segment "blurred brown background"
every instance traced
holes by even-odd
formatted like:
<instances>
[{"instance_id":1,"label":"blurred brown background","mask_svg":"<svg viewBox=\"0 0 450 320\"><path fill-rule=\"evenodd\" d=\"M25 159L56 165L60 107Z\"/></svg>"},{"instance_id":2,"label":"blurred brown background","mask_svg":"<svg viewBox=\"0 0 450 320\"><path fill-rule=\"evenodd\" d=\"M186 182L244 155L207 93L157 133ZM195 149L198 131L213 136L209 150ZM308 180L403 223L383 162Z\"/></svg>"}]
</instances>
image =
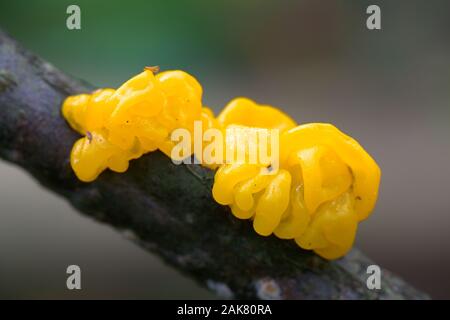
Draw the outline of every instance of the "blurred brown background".
<instances>
[{"instance_id":1,"label":"blurred brown background","mask_svg":"<svg viewBox=\"0 0 450 320\"><path fill-rule=\"evenodd\" d=\"M448 185L450 180L450 1L372 1L286 1L205 1L28 1L0 1L0 25L29 48L68 73L99 86L116 86L148 65L160 65L162 69L181 68L194 74L204 86L204 103L218 111L233 97L242 95L282 108L300 122L331 122L360 141L378 162L383 172L379 201L374 214L360 226L356 244L379 264L395 272L435 298L450 298L450 197ZM20 169L0 160L0 298L214 298L209 293L125 239L121 234L78 214L63 200L45 190ZM65 269L70 263L81 266L83 291L71 292L65 288ZM79 4L82 14L82 31L68 31L65 25L66 9L69 4ZM366 30L366 7L371 4L380 5L382 12L382 31Z\"/></svg>"}]
</instances>

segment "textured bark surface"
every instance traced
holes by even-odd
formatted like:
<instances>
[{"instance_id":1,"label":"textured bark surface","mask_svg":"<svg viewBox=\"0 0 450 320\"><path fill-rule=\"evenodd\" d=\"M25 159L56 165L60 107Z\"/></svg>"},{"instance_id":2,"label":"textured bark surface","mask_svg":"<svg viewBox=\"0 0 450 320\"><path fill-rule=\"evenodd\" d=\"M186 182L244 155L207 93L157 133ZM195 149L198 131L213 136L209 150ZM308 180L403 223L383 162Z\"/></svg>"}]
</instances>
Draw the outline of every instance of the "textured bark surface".
<instances>
[{"instance_id":1,"label":"textured bark surface","mask_svg":"<svg viewBox=\"0 0 450 320\"><path fill-rule=\"evenodd\" d=\"M213 172L195 165L174 165L171 160L159 152L151 153L131 162L130 168L124 175L106 171L93 183L83 183L77 180L70 167L69 156L72 145L79 135L71 130L60 114L60 105L67 95L92 91L92 87L65 75L51 65L24 49L0 30L0 157L22 167L29 172L44 186L68 199L78 210L95 219L126 232L140 245L163 259L174 268L225 298L310 299L420 299L429 298L386 270L382 270L382 290L368 290L366 286L366 267L373 263L356 249L344 258L333 262L326 261L310 252L302 250L291 241L259 236L253 231L251 223L234 218L227 208L216 204L211 197Z\"/></svg>"}]
</instances>

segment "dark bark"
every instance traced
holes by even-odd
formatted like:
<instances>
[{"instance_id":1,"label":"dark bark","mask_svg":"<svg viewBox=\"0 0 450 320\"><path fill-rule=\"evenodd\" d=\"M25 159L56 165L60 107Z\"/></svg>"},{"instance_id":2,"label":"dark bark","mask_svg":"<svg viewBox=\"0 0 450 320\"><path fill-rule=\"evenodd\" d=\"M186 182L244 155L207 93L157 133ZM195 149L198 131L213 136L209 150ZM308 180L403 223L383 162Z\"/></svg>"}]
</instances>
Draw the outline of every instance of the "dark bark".
<instances>
[{"instance_id":1,"label":"dark bark","mask_svg":"<svg viewBox=\"0 0 450 320\"><path fill-rule=\"evenodd\" d=\"M341 260L330 262L322 259L313 253L302 250L291 241L259 236L253 231L251 223L234 218L227 208L216 204L211 197L213 172L195 165L174 165L169 158L158 152L153 152L131 162L130 168L124 175L106 171L93 183L83 183L77 180L69 165L69 156L72 145L80 136L69 127L60 114L60 107L63 100L68 95L92 91L92 87L65 75L51 65L24 49L0 30L0 156L26 169L44 186L68 199L77 209L91 217L132 234L137 243L151 252L156 254L173 267L224 297L243 298L309 299L338 299L427 298L427 296L385 270L382 271L382 290L368 290L366 286L366 267L373 263L356 249Z\"/></svg>"}]
</instances>

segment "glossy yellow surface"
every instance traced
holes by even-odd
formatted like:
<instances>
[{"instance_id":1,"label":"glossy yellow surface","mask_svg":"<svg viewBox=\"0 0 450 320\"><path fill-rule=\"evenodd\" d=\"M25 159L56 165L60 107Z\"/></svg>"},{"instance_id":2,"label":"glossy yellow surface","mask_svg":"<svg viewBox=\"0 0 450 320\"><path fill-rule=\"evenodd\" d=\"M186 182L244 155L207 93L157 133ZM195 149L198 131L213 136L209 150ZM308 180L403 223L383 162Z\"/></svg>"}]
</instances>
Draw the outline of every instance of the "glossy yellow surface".
<instances>
[{"instance_id":1,"label":"glossy yellow surface","mask_svg":"<svg viewBox=\"0 0 450 320\"><path fill-rule=\"evenodd\" d=\"M154 75L151 69L147 69L116 89L100 89L91 94L83 94L66 98L61 111L72 128L84 136L75 143L71 155L71 165L78 178L86 182L95 180L101 172L108 169L118 172L126 172L130 160L135 159L146 153L159 149L170 157L174 144L170 138L174 129L183 128L192 133L194 129L194 121L201 121L203 131L213 127L224 133L225 149L232 140L239 145L258 130L279 129L279 169L273 171L270 163L248 163L248 153L244 162L211 164L207 166L216 170L212 194L217 203L230 206L233 215L240 219L251 219L256 232L263 236L274 235L282 239L293 239L302 249L313 250L323 258L334 259L344 255L352 248L358 223L368 217L375 205L380 179L380 169L367 152L354 140L329 124L317 123L298 125L288 116L276 108L258 104L246 98L233 99L216 118L210 109L202 105L202 88L195 78L182 71L168 71ZM250 151L257 152L262 146L257 142ZM226 130L237 127L244 130L235 132ZM202 146L207 146L208 142L202 141Z\"/></svg>"},{"instance_id":2,"label":"glossy yellow surface","mask_svg":"<svg viewBox=\"0 0 450 320\"><path fill-rule=\"evenodd\" d=\"M159 149L170 157L174 144L170 138L170 132L176 128L184 128L192 132L194 120L199 120L203 117L208 118L204 113L201 100L202 88L195 78L182 71L171 71L163 72L155 76L151 70L146 70L126 82L116 90L110 89L100 89L90 95L83 94L67 98L64 103L62 109L63 115L72 127L85 136L76 142L71 154L71 164L78 178L83 181L87 182L95 180L100 173L108 168L114 171L123 172L127 170L129 161L139 157L145 153Z\"/></svg>"},{"instance_id":3,"label":"glossy yellow surface","mask_svg":"<svg viewBox=\"0 0 450 320\"><path fill-rule=\"evenodd\" d=\"M239 125L251 127L278 129L282 131L292 128L296 125L295 121L293 120L287 115L274 107L266 105L259 105L249 99L240 97L242 98L237 98L231 101L218 116L217 119L220 124L225 127L229 125Z\"/></svg>"}]
</instances>

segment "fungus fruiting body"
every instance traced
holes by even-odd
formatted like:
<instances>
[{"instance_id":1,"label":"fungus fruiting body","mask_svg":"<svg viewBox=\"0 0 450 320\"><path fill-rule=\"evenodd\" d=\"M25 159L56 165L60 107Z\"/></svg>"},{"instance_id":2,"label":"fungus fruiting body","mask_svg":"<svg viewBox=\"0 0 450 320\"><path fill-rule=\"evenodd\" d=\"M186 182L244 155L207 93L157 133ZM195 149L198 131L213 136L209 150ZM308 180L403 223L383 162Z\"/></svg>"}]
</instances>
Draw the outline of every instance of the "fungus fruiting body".
<instances>
[{"instance_id":1,"label":"fungus fruiting body","mask_svg":"<svg viewBox=\"0 0 450 320\"><path fill-rule=\"evenodd\" d=\"M324 258L335 259L344 255L352 248L358 223L368 217L375 206L380 179L380 169L367 152L353 139L330 124L316 123L297 125L295 121L275 107L258 104L247 98L238 98L231 101L217 117L202 102L202 87L194 77L182 71L167 71L154 75L155 68L145 68L143 72L130 79L117 89L100 89L92 93L68 97L63 103L62 114L72 128L84 136L73 145L70 159L72 168L79 179L86 182L94 181L106 168L116 172L126 172L130 161L152 151L159 150L174 159L173 151L177 144L173 137L176 130L180 129L193 134L197 123L205 130L212 129L222 133L224 137L220 143L226 150L231 143L248 146L241 160L208 162L204 165L216 170L212 195L219 204L229 206L233 215L240 219L251 219L256 232L263 236L274 235L282 239L293 239L302 249L313 250ZM266 143L272 144L270 155L265 161L252 156L256 153L260 154ZM263 141L253 139L260 131L276 132L276 139L272 139L273 134ZM201 158L205 155L196 154L196 148L187 148L189 157L192 153ZM201 141L201 146L207 148L213 141Z\"/></svg>"}]
</instances>

